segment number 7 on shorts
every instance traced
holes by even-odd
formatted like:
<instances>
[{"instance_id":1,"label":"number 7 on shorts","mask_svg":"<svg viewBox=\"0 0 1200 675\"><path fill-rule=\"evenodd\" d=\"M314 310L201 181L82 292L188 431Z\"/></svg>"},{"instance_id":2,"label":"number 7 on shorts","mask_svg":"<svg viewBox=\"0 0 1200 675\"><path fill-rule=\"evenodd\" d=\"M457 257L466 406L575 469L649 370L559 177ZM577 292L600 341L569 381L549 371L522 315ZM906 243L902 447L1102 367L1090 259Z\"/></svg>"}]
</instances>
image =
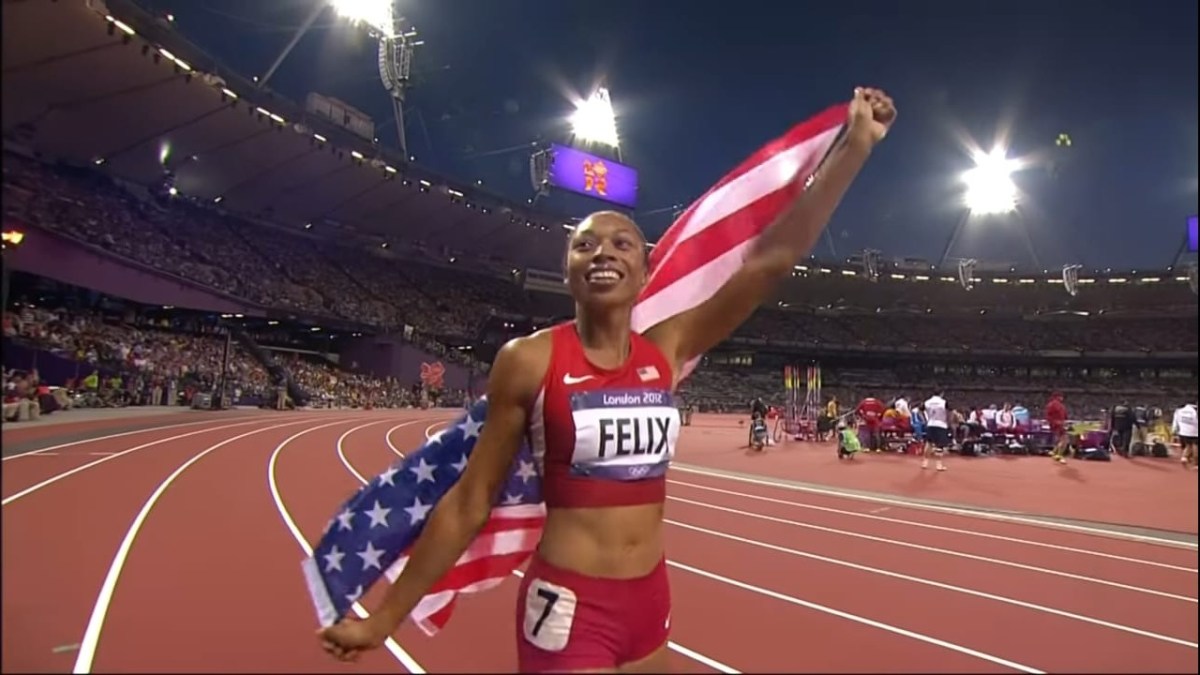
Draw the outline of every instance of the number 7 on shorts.
<instances>
[{"instance_id":1,"label":"number 7 on shorts","mask_svg":"<svg viewBox=\"0 0 1200 675\"><path fill-rule=\"evenodd\" d=\"M529 585L524 600L525 606L523 628L524 637L530 643L543 650L555 652L561 651L567 646L574 617L577 601L576 595L570 589L535 578Z\"/></svg>"}]
</instances>

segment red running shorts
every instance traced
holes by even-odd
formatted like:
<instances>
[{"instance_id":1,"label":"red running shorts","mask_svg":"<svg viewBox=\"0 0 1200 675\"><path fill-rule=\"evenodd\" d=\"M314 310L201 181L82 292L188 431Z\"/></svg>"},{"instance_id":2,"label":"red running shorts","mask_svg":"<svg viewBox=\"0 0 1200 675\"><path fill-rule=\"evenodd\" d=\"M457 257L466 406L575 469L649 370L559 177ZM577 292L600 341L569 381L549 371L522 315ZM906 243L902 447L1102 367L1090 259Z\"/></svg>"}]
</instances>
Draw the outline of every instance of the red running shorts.
<instances>
[{"instance_id":1,"label":"red running shorts","mask_svg":"<svg viewBox=\"0 0 1200 675\"><path fill-rule=\"evenodd\" d=\"M535 553L520 585L516 613L519 672L552 672L609 669L645 658L667 642L670 624L670 591L665 558L645 577L630 579L596 578L551 566Z\"/></svg>"}]
</instances>

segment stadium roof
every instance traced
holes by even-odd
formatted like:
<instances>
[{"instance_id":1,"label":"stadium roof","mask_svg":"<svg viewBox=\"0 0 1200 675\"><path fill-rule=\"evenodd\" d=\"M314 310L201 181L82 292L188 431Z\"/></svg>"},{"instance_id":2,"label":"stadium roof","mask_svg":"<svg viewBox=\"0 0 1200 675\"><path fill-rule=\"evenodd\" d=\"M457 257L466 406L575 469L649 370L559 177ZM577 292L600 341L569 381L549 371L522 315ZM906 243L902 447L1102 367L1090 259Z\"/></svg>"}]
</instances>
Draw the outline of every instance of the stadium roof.
<instances>
[{"instance_id":1,"label":"stadium roof","mask_svg":"<svg viewBox=\"0 0 1200 675\"><path fill-rule=\"evenodd\" d=\"M81 163L101 161L111 174L144 185L161 185L167 168L173 170L178 193L242 214L298 226L333 222L386 239L416 241L450 250L556 269L561 258L565 220L531 212L471 185L459 184L407 163L404 158L332 124L227 69L174 31L168 20L150 15L127 0L64 0L60 2L4 2L3 7L3 118L6 137L13 135L50 157Z\"/></svg>"}]
</instances>

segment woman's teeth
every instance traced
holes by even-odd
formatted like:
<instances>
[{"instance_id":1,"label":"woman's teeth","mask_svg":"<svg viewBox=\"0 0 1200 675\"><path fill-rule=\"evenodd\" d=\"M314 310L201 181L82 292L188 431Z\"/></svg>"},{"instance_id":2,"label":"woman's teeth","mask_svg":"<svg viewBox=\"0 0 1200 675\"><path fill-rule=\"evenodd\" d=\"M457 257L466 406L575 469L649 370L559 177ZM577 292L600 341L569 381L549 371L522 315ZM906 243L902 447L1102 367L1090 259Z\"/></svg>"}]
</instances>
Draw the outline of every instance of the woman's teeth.
<instances>
[{"instance_id":1,"label":"woman's teeth","mask_svg":"<svg viewBox=\"0 0 1200 675\"><path fill-rule=\"evenodd\" d=\"M588 273L587 278L589 282L602 282L606 283L619 281L620 277L617 272L610 270L599 270Z\"/></svg>"}]
</instances>

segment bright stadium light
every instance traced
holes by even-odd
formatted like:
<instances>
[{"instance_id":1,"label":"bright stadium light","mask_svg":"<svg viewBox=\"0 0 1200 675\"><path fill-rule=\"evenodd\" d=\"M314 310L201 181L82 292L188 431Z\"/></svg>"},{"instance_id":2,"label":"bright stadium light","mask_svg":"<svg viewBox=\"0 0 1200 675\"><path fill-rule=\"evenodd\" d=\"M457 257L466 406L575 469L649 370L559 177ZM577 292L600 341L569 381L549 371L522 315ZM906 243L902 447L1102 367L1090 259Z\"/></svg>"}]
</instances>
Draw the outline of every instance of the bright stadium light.
<instances>
[{"instance_id":1,"label":"bright stadium light","mask_svg":"<svg viewBox=\"0 0 1200 675\"><path fill-rule=\"evenodd\" d=\"M393 17L393 5L392 0L330 0L330 5L339 16L353 23L363 23L381 34L386 38L391 38L395 36Z\"/></svg>"},{"instance_id":2,"label":"bright stadium light","mask_svg":"<svg viewBox=\"0 0 1200 675\"><path fill-rule=\"evenodd\" d=\"M570 119L574 136L586 142L598 143L619 149L620 145L613 109L608 89L601 87L587 100L579 104Z\"/></svg>"},{"instance_id":3,"label":"bright stadium light","mask_svg":"<svg viewBox=\"0 0 1200 675\"><path fill-rule=\"evenodd\" d=\"M975 157L976 167L964 173L963 180L966 185L965 203L971 213L981 215L1010 213L1017 208L1017 189L1010 176L1018 167L1015 161L1007 158L1003 149L998 148L987 154L980 154Z\"/></svg>"}]
</instances>

